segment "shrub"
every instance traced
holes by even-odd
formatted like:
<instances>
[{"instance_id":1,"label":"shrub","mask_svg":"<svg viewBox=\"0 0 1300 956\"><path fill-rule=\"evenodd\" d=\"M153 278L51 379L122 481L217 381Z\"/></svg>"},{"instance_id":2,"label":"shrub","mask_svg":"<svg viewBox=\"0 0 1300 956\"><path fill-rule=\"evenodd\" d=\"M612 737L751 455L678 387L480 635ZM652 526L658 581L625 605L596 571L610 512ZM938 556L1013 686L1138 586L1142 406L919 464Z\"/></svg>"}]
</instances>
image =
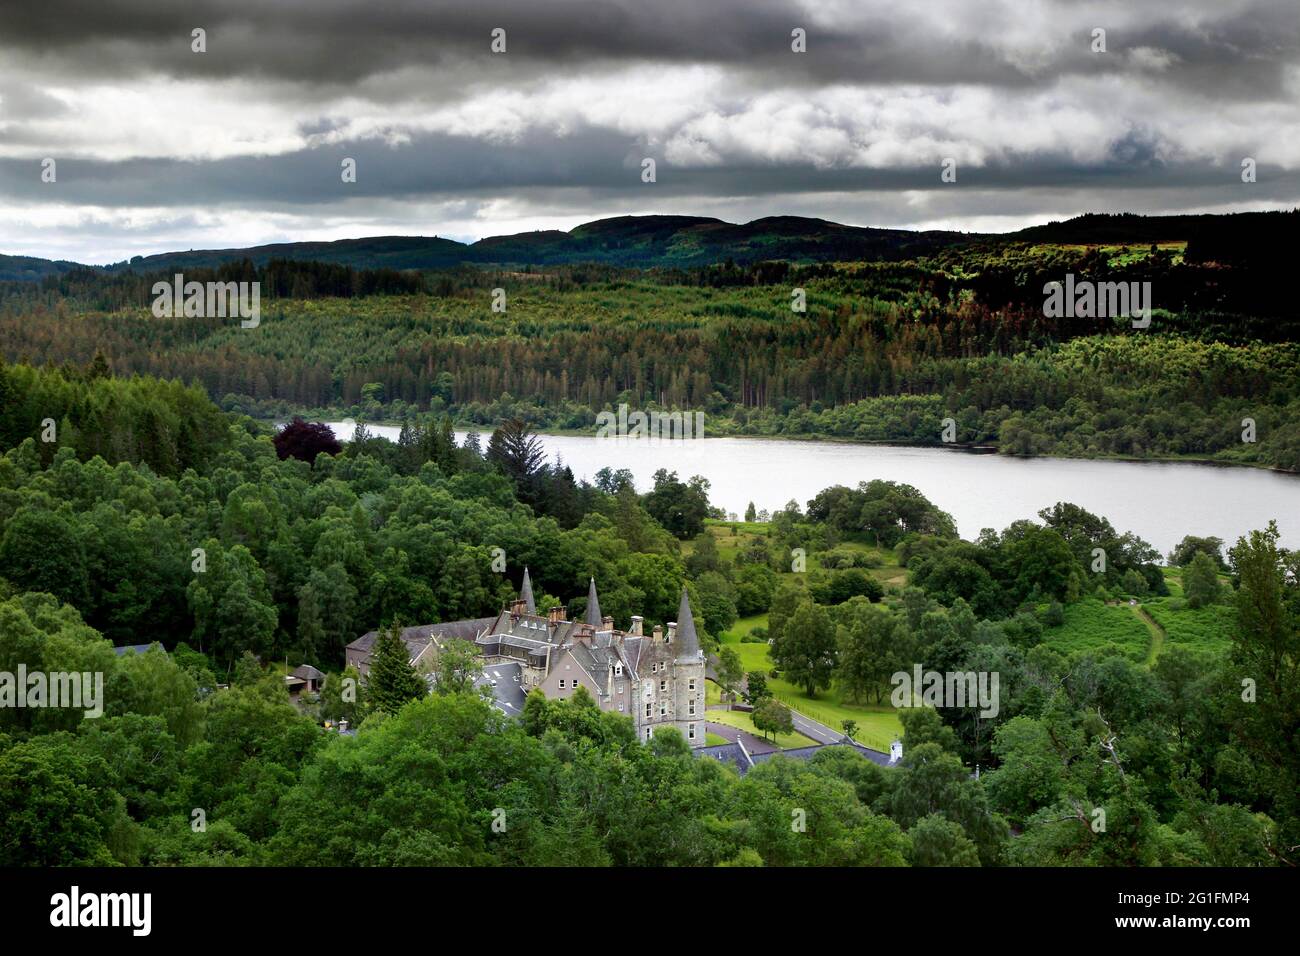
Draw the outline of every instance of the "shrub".
<instances>
[{"instance_id":1,"label":"shrub","mask_svg":"<svg viewBox=\"0 0 1300 956\"><path fill-rule=\"evenodd\" d=\"M1042 620L1045 626L1054 628L1063 625L1064 621L1064 606L1058 601L1053 600L1048 606L1043 613Z\"/></svg>"}]
</instances>

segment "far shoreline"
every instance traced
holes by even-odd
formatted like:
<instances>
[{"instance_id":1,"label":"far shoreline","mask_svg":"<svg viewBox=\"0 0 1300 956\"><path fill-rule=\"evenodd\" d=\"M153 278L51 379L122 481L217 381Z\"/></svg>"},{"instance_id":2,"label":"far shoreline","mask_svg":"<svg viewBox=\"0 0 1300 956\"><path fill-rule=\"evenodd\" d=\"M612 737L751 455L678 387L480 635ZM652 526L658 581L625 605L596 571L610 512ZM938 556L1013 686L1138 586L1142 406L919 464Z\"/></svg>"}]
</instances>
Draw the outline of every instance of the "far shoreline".
<instances>
[{"instance_id":1,"label":"far shoreline","mask_svg":"<svg viewBox=\"0 0 1300 956\"><path fill-rule=\"evenodd\" d=\"M989 444L928 443L849 438L816 434L780 434L772 435L736 433L701 436L706 440L743 439L945 451L974 455L990 455L1027 460L1096 461L1142 464L1188 464L1224 468L1245 468L1300 478L1300 473L1257 462L1236 461L1189 455L1184 456L1073 455L1052 453L1032 455L1016 455L1002 452L998 446ZM532 428L533 432L540 436L598 438L593 427L584 429ZM490 435L495 426L453 420L453 430L460 432L475 432L481 435ZM369 426L402 428L403 420L380 419L357 422ZM297 411L299 416L312 421L344 421L350 416L342 415L338 417L311 416ZM284 424L278 417L250 417L255 421L276 428ZM660 440L697 440L684 438Z\"/></svg>"}]
</instances>

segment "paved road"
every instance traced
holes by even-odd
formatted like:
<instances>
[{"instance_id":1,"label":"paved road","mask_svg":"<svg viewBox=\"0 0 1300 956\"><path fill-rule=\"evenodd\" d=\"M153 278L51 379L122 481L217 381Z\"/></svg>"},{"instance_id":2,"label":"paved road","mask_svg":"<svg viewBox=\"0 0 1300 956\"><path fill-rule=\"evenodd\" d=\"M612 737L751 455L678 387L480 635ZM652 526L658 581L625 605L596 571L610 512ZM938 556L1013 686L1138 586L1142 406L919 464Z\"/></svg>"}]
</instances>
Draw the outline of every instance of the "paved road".
<instances>
[{"instance_id":1,"label":"paved road","mask_svg":"<svg viewBox=\"0 0 1300 956\"><path fill-rule=\"evenodd\" d=\"M822 744L837 743L844 739L844 734L807 717L791 708L791 712L794 729L812 739L815 743Z\"/></svg>"},{"instance_id":2,"label":"paved road","mask_svg":"<svg viewBox=\"0 0 1300 956\"><path fill-rule=\"evenodd\" d=\"M791 708L794 729L811 738L818 743L822 744L839 743L845 736L842 731L833 730L826 725L807 717Z\"/></svg>"}]
</instances>

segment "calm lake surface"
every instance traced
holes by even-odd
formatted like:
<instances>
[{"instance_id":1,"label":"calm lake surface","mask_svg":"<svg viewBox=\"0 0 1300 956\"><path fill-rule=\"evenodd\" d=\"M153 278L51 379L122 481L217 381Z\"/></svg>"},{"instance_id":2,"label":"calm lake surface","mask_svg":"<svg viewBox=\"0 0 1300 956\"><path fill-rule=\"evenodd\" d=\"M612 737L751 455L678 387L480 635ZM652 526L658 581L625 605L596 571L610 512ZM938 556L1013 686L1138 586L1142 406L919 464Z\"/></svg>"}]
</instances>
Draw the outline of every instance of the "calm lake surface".
<instances>
[{"instance_id":1,"label":"calm lake surface","mask_svg":"<svg viewBox=\"0 0 1300 956\"><path fill-rule=\"evenodd\" d=\"M944 449L742 438L671 439L541 435L551 461L558 455L579 480L591 480L601 467L630 470L640 491L649 489L653 473L661 468L676 471L681 481L700 474L711 482L710 501L742 517L750 500L761 510L777 510L794 498L802 508L823 488L879 478L912 484L956 520L961 537L972 539L986 526L1001 531L1016 519L1035 518L1038 511L1059 501L1072 502L1109 519L1120 532L1133 531L1166 555L1184 535L1218 536L1230 545L1240 536L1276 518L1284 547L1300 548L1300 477L1255 469L1184 463L1128 462L1009 457ZM399 428L368 424L370 432L396 441ZM340 440L351 439L352 425L329 423Z\"/></svg>"}]
</instances>

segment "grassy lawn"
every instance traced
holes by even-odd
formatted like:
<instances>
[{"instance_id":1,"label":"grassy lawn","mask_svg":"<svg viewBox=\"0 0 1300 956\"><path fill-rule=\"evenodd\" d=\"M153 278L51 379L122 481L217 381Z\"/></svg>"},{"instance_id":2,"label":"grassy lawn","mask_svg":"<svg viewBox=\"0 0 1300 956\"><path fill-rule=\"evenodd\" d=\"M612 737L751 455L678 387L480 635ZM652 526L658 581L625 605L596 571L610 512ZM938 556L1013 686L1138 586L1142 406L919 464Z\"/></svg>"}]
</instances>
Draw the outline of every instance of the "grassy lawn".
<instances>
[{"instance_id":1,"label":"grassy lawn","mask_svg":"<svg viewBox=\"0 0 1300 956\"><path fill-rule=\"evenodd\" d=\"M739 619L730 630L719 636L723 644L731 646L737 651L746 672L757 670L766 671L771 668L768 645L764 643L741 643L742 636L746 635L756 626L766 626L769 616L766 613Z\"/></svg>"},{"instance_id":2,"label":"grassy lawn","mask_svg":"<svg viewBox=\"0 0 1300 956\"><path fill-rule=\"evenodd\" d=\"M1044 629L1042 641L1062 653L1097 649L1107 644L1116 644L1122 648L1127 656L1138 662L1146 661L1152 641L1152 634L1145 622L1131 611L1127 603L1107 605L1095 598L1085 598L1064 608L1064 624L1058 627Z\"/></svg>"},{"instance_id":3,"label":"grassy lawn","mask_svg":"<svg viewBox=\"0 0 1300 956\"><path fill-rule=\"evenodd\" d=\"M731 563L742 548L755 538L767 539L769 527L766 523L754 522L724 522L713 519L706 519L706 531L714 537L720 556L724 562ZM684 544L682 556L686 556L688 549Z\"/></svg>"},{"instance_id":4,"label":"grassy lawn","mask_svg":"<svg viewBox=\"0 0 1300 956\"><path fill-rule=\"evenodd\" d=\"M1175 645L1201 650L1219 652L1229 647L1237 616L1235 608L1227 604L1215 604L1196 609L1185 607L1174 611L1167 600L1149 603L1143 607L1165 632L1167 640L1166 646Z\"/></svg>"},{"instance_id":5,"label":"grassy lawn","mask_svg":"<svg viewBox=\"0 0 1300 956\"><path fill-rule=\"evenodd\" d=\"M757 626L766 626L768 622L768 613L764 613L738 619L732 627L721 635L721 640L725 643L740 643L742 637L748 634Z\"/></svg>"},{"instance_id":6,"label":"grassy lawn","mask_svg":"<svg viewBox=\"0 0 1300 956\"><path fill-rule=\"evenodd\" d=\"M722 724L746 731L760 738L764 737L763 733L755 727L749 714L741 711L706 711L706 720L716 723ZM779 734L776 738L776 745L783 749L791 749L815 745L817 742L797 732L790 734Z\"/></svg>"},{"instance_id":7,"label":"grassy lawn","mask_svg":"<svg viewBox=\"0 0 1300 956\"><path fill-rule=\"evenodd\" d=\"M729 743L725 738L711 732L706 732L706 739L705 746L710 747L723 745Z\"/></svg>"},{"instance_id":8,"label":"grassy lawn","mask_svg":"<svg viewBox=\"0 0 1300 956\"><path fill-rule=\"evenodd\" d=\"M897 554L891 549L878 548L871 544L860 540L843 540L836 548L857 551L874 556L879 563L875 566L866 568L868 573L886 587L893 586L901 588L906 585L906 570L899 566ZM809 564L810 569L816 564L820 568L820 562L810 557Z\"/></svg>"},{"instance_id":9,"label":"grassy lawn","mask_svg":"<svg viewBox=\"0 0 1300 956\"><path fill-rule=\"evenodd\" d=\"M837 688L818 692L817 698L809 699L803 690L782 680L769 678L769 686L775 695L790 707L838 731L843 720L852 719L857 721L859 728L857 740L868 747L887 752L891 742L901 736L902 729L896 712L887 699L883 705L855 704L842 699ZM724 643L737 649L746 672L756 670L768 672L772 667L767 644L740 644L740 637L759 625L766 625L768 617L764 614L742 619L720 638ZM719 693L711 684L706 690L706 702L715 702L707 695Z\"/></svg>"},{"instance_id":10,"label":"grassy lawn","mask_svg":"<svg viewBox=\"0 0 1300 956\"><path fill-rule=\"evenodd\" d=\"M855 704L843 699L837 687L818 692L816 698L809 699L802 688L798 688L781 679L769 679L769 686L777 697L793 709L837 731L841 731L841 722L846 719L854 720L858 723L857 741L872 749L888 752L891 742L901 737L902 729L897 710L885 699L884 704Z\"/></svg>"}]
</instances>

